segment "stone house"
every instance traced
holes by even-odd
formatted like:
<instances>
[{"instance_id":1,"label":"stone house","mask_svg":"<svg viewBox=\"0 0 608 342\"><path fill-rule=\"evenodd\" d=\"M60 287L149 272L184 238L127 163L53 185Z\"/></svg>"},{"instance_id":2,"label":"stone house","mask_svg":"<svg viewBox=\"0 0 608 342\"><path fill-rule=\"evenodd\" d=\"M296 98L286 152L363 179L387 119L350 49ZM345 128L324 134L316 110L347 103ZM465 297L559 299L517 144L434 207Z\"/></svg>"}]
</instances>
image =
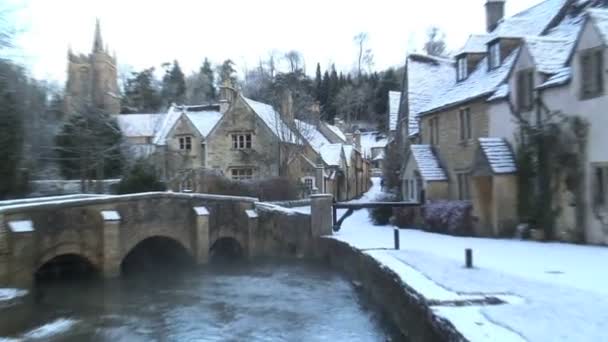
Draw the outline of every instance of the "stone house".
<instances>
[{"instance_id":1,"label":"stone house","mask_svg":"<svg viewBox=\"0 0 608 342\"><path fill-rule=\"evenodd\" d=\"M433 58L433 62L422 63L420 56L409 56L406 66L406 76L403 87L404 98L401 104L400 130L406 154L402 174L402 191L404 198L416 197L423 188L428 199L468 200L472 202L476 221L475 232L480 235L500 235L513 233L517 220L517 171L513 149L517 134L517 127L509 97L513 93L509 79L525 38L529 36L544 36L553 31L568 31L567 26L572 24L575 8L582 3L565 0L547 0L509 18L503 18L505 1L486 2L487 24L487 34L471 36L461 51L456 54L454 62Z\"/></svg>"}]
</instances>

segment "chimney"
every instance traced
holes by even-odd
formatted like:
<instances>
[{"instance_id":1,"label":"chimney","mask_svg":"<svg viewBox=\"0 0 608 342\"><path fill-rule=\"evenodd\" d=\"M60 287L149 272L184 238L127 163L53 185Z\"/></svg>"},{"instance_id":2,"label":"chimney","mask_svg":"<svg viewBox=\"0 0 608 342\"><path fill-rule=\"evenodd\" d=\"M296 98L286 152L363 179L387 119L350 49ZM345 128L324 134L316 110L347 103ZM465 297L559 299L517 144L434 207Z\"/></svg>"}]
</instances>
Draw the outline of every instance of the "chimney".
<instances>
[{"instance_id":1,"label":"chimney","mask_svg":"<svg viewBox=\"0 0 608 342\"><path fill-rule=\"evenodd\" d=\"M494 30L497 26L499 21L503 19L504 15L505 0L487 0L485 5L486 9L486 22L487 32L489 33Z\"/></svg>"},{"instance_id":2,"label":"chimney","mask_svg":"<svg viewBox=\"0 0 608 342\"><path fill-rule=\"evenodd\" d=\"M288 123L292 123L294 120L293 99L291 90L284 90L283 95L281 103L281 113L284 121Z\"/></svg>"},{"instance_id":3,"label":"chimney","mask_svg":"<svg viewBox=\"0 0 608 342\"><path fill-rule=\"evenodd\" d=\"M361 134L360 130L357 130L353 135L353 139L354 145L357 150L361 150Z\"/></svg>"},{"instance_id":4,"label":"chimney","mask_svg":"<svg viewBox=\"0 0 608 342\"><path fill-rule=\"evenodd\" d=\"M351 145L355 144L354 143L353 138L353 134L351 133L345 133L346 140L346 144Z\"/></svg>"},{"instance_id":5,"label":"chimney","mask_svg":"<svg viewBox=\"0 0 608 342\"><path fill-rule=\"evenodd\" d=\"M220 111L223 115L229 108L234 101L236 97L236 91L229 80L225 80L219 90L220 91L219 95Z\"/></svg>"}]
</instances>

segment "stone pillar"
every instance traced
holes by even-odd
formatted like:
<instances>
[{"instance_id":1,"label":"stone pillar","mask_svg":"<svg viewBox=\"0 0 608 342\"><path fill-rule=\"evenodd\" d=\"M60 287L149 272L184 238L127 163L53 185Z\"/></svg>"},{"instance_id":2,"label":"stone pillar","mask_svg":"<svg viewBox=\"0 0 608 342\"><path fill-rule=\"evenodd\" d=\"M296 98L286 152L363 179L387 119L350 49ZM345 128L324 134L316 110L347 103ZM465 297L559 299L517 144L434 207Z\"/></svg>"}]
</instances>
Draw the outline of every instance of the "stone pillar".
<instances>
[{"instance_id":1,"label":"stone pillar","mask_svg":"<svg viewBox=\"0 0 608 342\"><path fill-rule=\"evenodd\" d=\"M195 238L193 246L193 251L195 258L196 264L207 264L209 261L209 248L210 250L209 241L209 212L206 207L194 207L193 209L196 215L196 223L194 229L194 234Z\"/></svg>"},{"instance_id":2,"label":"stone pillar","mask_svg":"<svg viewBox=\"0 0 608 342\"><path fill-rule=\"evenodd\" d=\"M313 238L328 235L332 235L332 227L333 223L332 218L332 210L333 196L330 194L320 194L316 195L311 195L311 233Z\"/></svg>"},{"instance_id":3,"label":"stone pillar","mask_svg":"<svg viewBox=\"0 0 608 342\"><path fill-rule=\"evenodd\" d=\"M103 258L102 263L102 273L104 278L112 278L120 276L121 253L120 234L120 227L121 215L116 211L109 210L111 211L100 211L103 220L102 239Z\"/></svg>"},{"instance_id":4,"label":"stone pillar","mask_svg":"<svg viewBox=\"0 0 608 342\"><path fill-rule=\"evenodd\" d=\"M0 213L0 284L7 283L9 279L8 278L8 269L9 255L8 232L4 222L4 215Z\"/></svg>"},{"instance_id":5,"label":"stone pillar","mask_svg":"<svg viewBox=\"0 0 608 342\"><path fill-rule=\"evenodd\" d=\"M247 255L250 259L257 256L257 245L255 237L258 229L258 216L257 212L253 209L249 209L245 211L248 219L247 227L248 245Z\"/></svg>"}]
</instances>

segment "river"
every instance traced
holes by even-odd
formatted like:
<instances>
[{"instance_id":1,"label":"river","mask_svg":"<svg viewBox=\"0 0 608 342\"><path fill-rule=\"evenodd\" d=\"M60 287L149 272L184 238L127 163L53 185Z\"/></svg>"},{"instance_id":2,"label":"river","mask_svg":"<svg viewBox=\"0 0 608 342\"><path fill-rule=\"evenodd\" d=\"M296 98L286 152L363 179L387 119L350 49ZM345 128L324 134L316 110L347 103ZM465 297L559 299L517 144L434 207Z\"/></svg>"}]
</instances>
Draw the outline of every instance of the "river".
<instances>
[{"instance_id":1,"label":"river","mask_svg":"<svg viewBox=\"0 0 608 342\"><path fill-rule=\"evenodd\" d=\"M318 341L397 341L395 330L384 322L360 295L348 279L322 265L304 262L266 262L252 263L222 263L187 271L161 271L130 276L108 281L82 279L45 285L31 298L19 305L0 311L0 339L68 341Z\"/></svg>"}]
</instances>

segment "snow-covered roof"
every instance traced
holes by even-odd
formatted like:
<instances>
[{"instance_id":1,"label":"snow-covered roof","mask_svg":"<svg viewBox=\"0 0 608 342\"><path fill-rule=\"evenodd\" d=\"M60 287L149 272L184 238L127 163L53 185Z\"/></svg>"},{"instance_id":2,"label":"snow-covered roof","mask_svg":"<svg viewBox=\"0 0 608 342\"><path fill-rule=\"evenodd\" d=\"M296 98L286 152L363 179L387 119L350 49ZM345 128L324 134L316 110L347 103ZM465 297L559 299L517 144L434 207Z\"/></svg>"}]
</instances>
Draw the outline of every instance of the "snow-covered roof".
<instances>
[{"instance_id":1,"label":"snow-covered roof","mask_svg":"<svg viewBox=\"0 0 608 342\"><path fill-rule=\"evenodd\" d=\"M122 132L125 137L153 137L161 123L165 115L166 114L116 114L118 115L113 115Z\"/></svg>"},{"instance_id":2,"label":"snow-covered roof","mask_svg":"<svg viewBox=\"0 0 608 342\"><path fill-rule=\"evenodd\" d=\"M322 146L320 150L320 154L323 160L327 165L332 166L340 166L340 162L343 149L343 144L328 144L323 146Z\"/></svg>"},{"instance_id":3,"label":"snow-covered roof","mask_svg":"<svg viewBox=\"0 0 608 342\"><path fill-rule=\"evenodd\" d=\"M386 137L379 132L362 132L361 135L361 147L364 158L372 158L372 148L383 148L387 145L388 141Z\"/></svg>"},{"instance_id":4,"label":"snow-covered roof","mask_svg":"<svg viewBox=\"0 0 608 342\"><path fill-rule=\"evenodd\" d=\"M317 153L321 153L320 152L323 146L332 144L320 131L319 131L315 125L307 123L303 121L296 119L295 124L296 128L304 139L306 140Z\"/></svg>"},{"instance_id":5,"label":"snow-covered roof","mask_svg":"<svg viewBox=\"0 0 608 342\"><path fill-rule=\"evenodd\" d=\"M411 145L410 148L412 155L415 160L422 177L423 177L425 181L447 181L446 175L444 171L441 167L438 160L433 151L431 145Z\"/></svg>"},{"instance_id":6,"label":"snow-covered roof","mask_svg":"<svg viewBox=\"0 0 608 342\"><path fill-rule=\"evenodd\" d=\"M283 142L298 144L299 140L297 136L282 119L281 116L271 105L255 101L251 99L241 96L243 99L275 135Z\"/></svg>"},{"instance_id":7,"label":"snow-covered roof","mask_svg":"<svg viewBox=\"0 0 608 342\"><path fill-rule=\"evenodd\" d=\"M506 174L513 173L517 171L514 154L506 140L502 138L479 138L479 142L482 150L487 160L495 174Z\"/></svg>"},{"instance_id":8,"label":"snow-covered roof","mask_svg":"<svg viewBox=\"0 0 608 342\"><path fill-rule=\"evenodd\" d=\"M487 57L483 58L464 80L456 83L455 70L452 71L451 77L439 76L432 76L442 78L438 86L433 88L432 99L423 99L424 104L420 110L421 115L437 111L447 107L460 104L484 96L493 96L497 90L501 90L494 98L504 97L504 89L498 89L505 81L520 49L515 49L507 56L503 60L499 67L489 70ZM538 36L544 33L550 27L569 1L565 0L545 0L539 4L517 14L499 21L497 28L488 35L478 36L470 39L469 47L464 48L474 51L482 51L481 44L484 38L489 42L497 38L521 38L527 36ZM564 33L558 30L553 38L559 39L573 31L564 29ZM545 65L554 64L547 61ZM413 84L411 78L408 83Z\"/></svg>"},{"instance_id":9,"label":"snow-covered roof","mask_svg":"<svg viewBox=\"0 0 608 342\"><path fill-rule=\"evenodd\" d=\"M328 124L329 123L323 123L335 134L344 142L346 142L346 137L343 131L337 126Z\"/></svg>"},{"instance_id":10,"label":"snow-covered roof","mask_svg":"<svg viewBox=\"0 0 608 342\"><path fill-rule=\"evenodd\" d=\"M381 151L377 156L373 158L373 161L384 160L385 156L385 152L383 151Z\"/></svg>"},{"instance_id":11,"label":"snow-covered roof","mask_svg":"<svg viewBox=\"0 0 608 342\"><path fill-rule=\"evenodd\" d=\"M421 112L431 101L435 92L453 83L455 79L455 72L454 63L451 59L447 59L417 54L412 54L408 56L407 68L408 82L408 105L409 109L408 124L408 129L410 137L411 136L419 133L419 120L418 116Z\"/></svg>"},{"instance_id":12,"label":"snow-covered roof","mask_svg":"<svg viewBox=\"0 0 608 342\"><path fill-rule=\"evenodd\" d=\"M530 35L539 35L545 31L555 18L570 0L545 0L536 5L510 17L502 19L495 30L490 33L491 38L515 38Z\"/></svg>"},{"instance_id":13,"label":"snow-covered roof","mask_svg":"<svg viewBox=\"0 0 608 342\"><path fill-rule=\"evenodd\" d=\"M463 48L455 55L458 55L468 53L486 53L487 49L487 43L491 36L486 34L474 34L469 36L469 37Z\"/></svg>"},{"instance_id":14,"label":"snow-covered roof","mask_svg":"<svg viewBox=\"0 0 608 342\"><path fill-rule=\"evenodd\" d=\"M155 135L154 142L155 145L159 145L163 146L166 145L166 138L170 131L173 127L181 115L182 111L175 106L171 106L167 113L164 117L160 126Z\"/></svg>"},{"instance_id":15,"label":"snow-covered roof","mask_svg":"<svg viewBox=\"0 0 608 342\"><path fill-rule=\"evenodd\" d=\"M188 118L203 137L207 137L209 133L217 123L221 119L222 115L219 111L202 111L200 112L187 112L186 114Z\"/></svg>"},{"instance_id":16,"label":"snow-covered roof","mask_svg":"<svg viewBox=\"0 0 608 342\"><path fill-rule=\"evenodd\" d=\"M549 37L525 37L525 43L534 61L535 65L537 71L548 74L553 74L564 67L574 44L574 40L560 39Z\"/></svg>"},{"instance_id":17,"label":"snow-covered roof","mask_svg":"<svg viewBox=\"0 0 608 342\"><path fill-rule=\"evenodd\" d=\"M506 99L509 94L509 87L508 83L503 83L502 85L498 86L493 94L489 97L487 101L493 101L501 99Z\"/></svg>"},{"instance_id":18,"label":"snow-covered roof","mask_svg":"<svg viewBox=\"0 0 608 342\"><path fill-rule=\"evenodd\" d=\"M399 107L401 96L401 92L395 91L389 91L389 130L394 132L397 128L399 112Z\"/></svg>"},{"instance_id":19,"label":"snow-covered roof","mask_svg":"<svg viewBox=\"0 0 608 342\"><path fill-rule=\"evenodd\" d=\"M571 68L569 67L565 67L560 70L548 79L543 83L536 88L539 89L544 89L565 84L569 82L571 78Z\"/></svg>"}]
</instances>

